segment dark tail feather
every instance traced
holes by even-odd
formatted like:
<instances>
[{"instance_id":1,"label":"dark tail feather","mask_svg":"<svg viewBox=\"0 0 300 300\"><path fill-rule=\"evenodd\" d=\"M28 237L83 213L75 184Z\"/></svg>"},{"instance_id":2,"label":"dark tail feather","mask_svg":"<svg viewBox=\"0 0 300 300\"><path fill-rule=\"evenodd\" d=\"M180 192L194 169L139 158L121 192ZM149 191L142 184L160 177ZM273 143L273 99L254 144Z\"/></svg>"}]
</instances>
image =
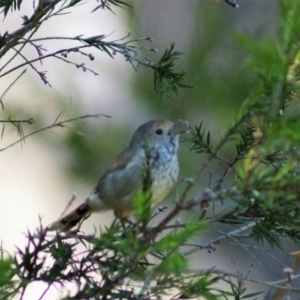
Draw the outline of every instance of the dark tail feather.
<instances>
[{"instance_id":1,"label":"dark tail feather","mask_svg":"<svg viewBox=\"0 0 300 300\"><path fill-rule=\"evenodd\" d=\"M86 202L77 207L76 209L60 219L49 226L49 230L54 230L67 231L78 224L85 217L90 213L90 208L89 204Z\"/></svg>"}]
</instances>

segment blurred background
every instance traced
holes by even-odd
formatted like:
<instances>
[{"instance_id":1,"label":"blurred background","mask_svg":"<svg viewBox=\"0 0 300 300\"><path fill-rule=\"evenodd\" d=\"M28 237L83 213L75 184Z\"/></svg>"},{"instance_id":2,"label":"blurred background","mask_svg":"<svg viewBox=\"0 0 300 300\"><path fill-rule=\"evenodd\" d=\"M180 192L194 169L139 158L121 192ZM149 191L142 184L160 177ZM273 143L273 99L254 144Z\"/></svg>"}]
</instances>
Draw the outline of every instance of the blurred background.
<instances>
[{"instance_id":1,"label":"blurred background","mask_svg":"<svg viewBox=\"0 0 300 300\"><path fill-rule=\"evenodd\" d=\"M69 58L97 72L99 77L52 58L47 59L35 65L41 71L47 71L46 76L52 87L45 85L38 76L28 65L26 73L2 99L5 108L1 113L1 119L6 119L9 115L14 119L33 118L36 122L32 125L23 125L25 134L53 123L59 113L63 112L63 119L89 114L100 113L111 116L111 118L88 119L70 124L76 131L71 128L57 128L42 132L27 139L25 144L19 144L0 153L0 237L4 248L12 254L17 244L20 248L25 242L24 233L37 227L41 216L43 225L47 225L59 217L75 192L74 208L89 195L103 172L112 162L117 154L128 144L131 135L138 125L151 119L162 118L173 120L179 118L188 120L193 127L203 122L204 127L211 132L212 144L217 143L258 79L247 64L249 58L236 42L235 33L242 32L258 40L268 38L276 40L278 21L278 2L273 0L239 0L239 9L233 8L221 0L165 0L161 1L132 1L133 9L113 8L116 14L101 10L91 13L97 4L91 1L71 10L69 15L51 19L40 28L37 36L75 36L83 33L86 37L101 34L109 35L106 40L120 39L130 33L129 40L149 36L155 40L151 43L142 40L141 46L158 48L158 53L143 52L156 62L174 41L176 50L184 53L177 62L176 71L186 71L186 83L195 88L179 90L179 96L173 95L162 102L157 100L153 86L153 71L142 66L136 72L123 57L116 55L113 60L106 53L88 49L95 57L95 61L70 53ZM238 269L244 275L252 268L250 276L269 281L274 280L281 266L259 251L261 265L246 251L237 246L222 245L213 253L202 251L192 258L193 267L209 268L214 266L234 272ZM192 177L207 156L189 153L189 145L182 142L180 152L181 177ZM31 14L32 6L24 4L20 12L9 13L0 28L1 34L18 29L21 25L21 15ZM93 216L83 224L82 230L89 234L96 227L110 224L113 215L109 212ZM6 125L0 148L7 146L19 138L14 127ZM71 46L69 42L40 42L48 52ZM21 71L17 71L1 79L0 94L7 88ZM190 197L208 186L209 176L208 171L196 185ZM199 243L211 240L220 234L212 230L193 242ZM219 178L224 166L212 163L213 181ZM24 54L28 57L37 57L33 47L26 47ZM41 292L39 287L33 287L28 299L32 299ZM165 202L171 207L176 196L173 192ZM222 155L230 159L230 148L224 148ZM263 291L263 286L253 286L253 291ZM7 61L12 54L7 53ZM19 63L23 60L19 58L15 63ZM230 179L224 184L230 184Z\"/></svg>"}]
</instances>

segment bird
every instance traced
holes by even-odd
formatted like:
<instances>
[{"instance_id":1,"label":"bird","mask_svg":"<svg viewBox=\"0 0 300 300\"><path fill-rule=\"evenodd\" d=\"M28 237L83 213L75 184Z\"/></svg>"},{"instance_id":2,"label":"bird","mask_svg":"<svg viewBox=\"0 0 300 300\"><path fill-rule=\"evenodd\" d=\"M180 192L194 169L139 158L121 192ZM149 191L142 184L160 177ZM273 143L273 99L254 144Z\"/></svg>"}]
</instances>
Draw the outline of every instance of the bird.
<instances>
[{"instance_id":1,"label":"bird","mask_svg":"<svg viewBox=\"0 0 300 300\"><path fill-rule=\"evenodd\" d=\"M113 210L116 217L123 218L127 218L131 216L134 210L133 203L134 195L140 190L149 192L149 200L152 208L164 199L176 184L178 178L179 168L177 153L179 145L179 135L189 130L189 125L187 121L177 120L174 122L162 119L149 121L139 126L134 133L127 148L120 153L116 158L114 162L103 174L89 197L80 205L74 210L51 224L48 229L51 230L56 230L64 232L79 224L92 213L109 210Z\"/></svg>"}]
</instances>

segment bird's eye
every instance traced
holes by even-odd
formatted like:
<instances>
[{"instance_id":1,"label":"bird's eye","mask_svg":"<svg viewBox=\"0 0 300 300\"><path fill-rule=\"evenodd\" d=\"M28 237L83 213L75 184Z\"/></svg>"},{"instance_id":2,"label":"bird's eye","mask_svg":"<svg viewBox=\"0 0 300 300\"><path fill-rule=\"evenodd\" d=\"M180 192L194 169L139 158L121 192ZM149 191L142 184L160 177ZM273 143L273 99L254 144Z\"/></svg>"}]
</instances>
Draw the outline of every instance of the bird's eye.
<instances>
[{"instance_id":1,"label":"bird's eye","mask_svg":"<svg viewBox=\"0 0 300 300\"><path fill-rule=\"evenodd\" d=\"M154 132L158 135L162 135L163 134L163 130L162 129L158 129Z\"/></svg>"}]
</instances>

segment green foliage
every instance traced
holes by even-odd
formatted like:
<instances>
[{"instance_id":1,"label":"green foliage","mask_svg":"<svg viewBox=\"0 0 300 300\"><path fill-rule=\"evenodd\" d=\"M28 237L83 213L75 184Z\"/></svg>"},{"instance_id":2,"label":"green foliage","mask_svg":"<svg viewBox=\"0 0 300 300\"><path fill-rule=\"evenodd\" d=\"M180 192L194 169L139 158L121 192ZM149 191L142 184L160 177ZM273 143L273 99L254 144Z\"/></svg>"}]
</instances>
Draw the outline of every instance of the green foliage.
<instances>
[{"instance_id":1,"label":"green foliage","mask_svg":"<svg viewBox=\"0 0 300 300\"><path fill-rule=\"evenodd\" d=\"M136 70L141 66L153 69L155 79L154 85L158 98L162 99L172 91L177 94L179 88L190 88L184 82L185 71L178 73L174 71L175 65L174 61L182 54L174 49L174 42L171 46L157 62L153 62L143 52L156 52L156 49L147 47L141 45L142 41L152 42L153 38L149 37L138 39L128 39L129 34L121 39L111 41L107 41L107 36L102 34L97 35L84 38L82 34L72 37L68 37L55 36L34 38L35 33L37 32L42 23L54 17L61 17L70 12L70 8L74 9L82 3L82 0L70 1L54 0L56 1L39 1L37 7L33 6L33 13L30 17L26 15L21 16L24 26L14 32L8 32L1 36L0 34L0 59L7 57L8 53L14 52L5 64L0 67L0 78L27 66L30 66L33 71L38 75L44 84L51 86L46 76L45 71L39 71L35 64L40 63L45 59L50 58L62 61L84 71L89 71L97 77L98 73L85 65L85 62L81 63L76 63L67 56L71 53L75 53L90 61L94 61L94 56L90 53L86 52L90 47L106 53L111 58L118 54L122 55L132 66ZM72 46L49 53L45 47L41 43L49 40L64 40L76 42ZM131 6L127 2L119 0L102 0L100 4L92 11L97 14L98 9L106 9L114 13L112 7L117 7L130 8ZM21 55L25 46L32 47L37 54L35 58L30 58L23 57L25 62L12 67L12 63L20 51ZM10 8L20 9L21 1L1 0L0 7L5 7L2 12L5 16ZM0 104L4 107L2 98Z\"/></svg>"},{"instance_id":2,"label":"green foliage","mask_svg":"<svg viewBox=\"0 0 300 300\"><path fill-rule=\"evenodd\" d=\"M216 217L219 221L231 224L247 224L254 221L250 236L259 243L267 242L271 246L282 247L282 237L288 237L299 245L300 241L300 225L298 217L300 213L299 193L300 171L300 151L299 114L295 110L291 115L288 108L297 106L299 81L298 72L298 55L300 48L300 23L296 13L300 8L299 1L292 2L283 0L281 4L281 20L279 34L280 46L269 40L256 41L240 33L236 34L237 41L249 55L249 67L255 70L258 79L258 83L246 100L237 115L236 120L227 130L223 138L216 146L211 143L209 132L201 123L192 130L191 149L198 153L207 153L209 161L217 159L227 166L222 176L211 186L216 193L212 199L223 199L218 195L235 192L230 197L232 206ZM222 189L222 185L230 174L235 174L234 183L229 190ZM233 157L227 158L219 154L224 145L231 148L234 153Z\"/></svg>"},{"instance_id":3,"label":"green foliage","mask_svg":"<svg viewBox=\"0 0 300 300\"><path fill-rule=\"evenodd\" d=\"M258 43L246 36L241 34L236 35L238 41L243 48L248 51L251 56L251 61L250 66L255 69L262 85L261 90L258 88L258 92L261 96L263 91L267 97L268 94L271 96L274 89L274 85L279 82L283 82L285 79L288 66L284 54L278 50L276 45L273 41L267 40L262 41Z\"/></svg>"},{"instance_id":4,"label":"green foliage","mask_svg":"<svg viewBox=\"0 0 300 300\"><path fill-rule=\"evenodd\" d=\"M152 217L148 191L152 180L145 171L144 190L138 192L133 201L137 221L115 220L110 227L102 229L101 233L88 236L76 231L68 233L51 233L41 226L37 233L27 232L27 246L18 249L14 256L6 258L2 254L0 262L0 298L11 299L18 294L21 300L32 282L43 282L47 284L43 297L52 286L65 293L67 285L71 284L74 289L63 299L156 299L174 292L179 299L198 297L209 299L255 299L261 292L249 292L246 285L248 278L240 273L231 273L212 267L203 270L202 266L193 268L190 259L192 253L203 251L213 252L218 245L230 241L250 252L248 241L255 242L263 250L262 245L284 249L284 241L288 239L296 247L300 247L300 187L300 118L296 108L299 100L300 59L300 36L299 1L280 0L280 23L277 42L266 39L258 41L236 32L236 41L249 57L247 69L255 72L257 84L245 98L239 110L225 130L221 139L211 135L212 130L207 129L202 121L195 126L191 126L190 149L197 154L205 154L207 158L199 168L193 180L188 180L172 209L162 216L157 226L155 217L164 211L159 209ZM154 71L154 87L160 99L172 92L178 94L178 88L190 88L184 82L185 72L175 72L175 63L181 53L176 51L173 42L156 64L139 51L150 50L134 44L136 40L126 40L107 41L107 36L100 35L84 38L80 35L69 39L79 43L79 47L73 47L52 53L54 59L59 53L67 62L69 53L77 53L94 60L84 49L93 47L112 57L119 53L137 70L140 65L150 68ZM11 45L22 48L28 41L23 38L48 18L60 15L80 1L72 1L56 11L55 5L46 10L48 14L44 19L35 11L32 17L22 17L27 31L23 28L19 35L10 35L6 40L0 37L0 57L5 55ZM189 190L203 180L202 175L213 161L223 164L224 171L220 178L211 177L207 189L190 196ZM217 223L224 223L233 230L228 232L218 231L221 235L210 241L193 243L201 234L204 228L213 226ZM194 222L173 222L180 212L192 210L197 217ZM94 11L100 8L112 11L111 5L126 7L126 2L115 0L101 1ZM80 138L76 139L71 140L80 154L89 150L86 142ZM21 2L1 1L5 16L10 8L19 8ZM35 43L44 39L34 39L33 43L40 54L35 60L26 63L31 66L46 57ZM52 126L62 126L68 121L60 121L60 114ZM22 120L7 120L19 129ZM75 64L77 68L98 74L81 64ZM290 289L296 289L290 279L286 279ZM224 206L216 214L215 206L219 203ZM47 80L42 72L36 71L46 84ZM225 283L228 289L220 289L220 283ZM12 68L5 72L0 77L16 70ZM137 40L150 42L151 38ZM90 153L98 154L95 149Z\"/></svg>"},{"instance_id":5,"label":"green foliage","mask_svg":"<svg viewBox=\"0 0 300 300\"><path fill-rule=\"evenodd\" d=\"M212 147L210 143L210 134L209 130L206 134L205 130L206 129L202 129L203 127L203 122L201 122L199 126L195 126L195 129L191 131L192 139L193 142L191 146L191 151L195 151L197 153L204 153L211 154L212 152Z\"/></svg>"},{"instance_id":6,"label":"green foliage","mask_svg":"<svg viewBox=\"0 0 300 300\"><path fill-rule=\"evenodd\" d=\"M5 17L6 16L10 8L13 12L13 10L20 10L21 5L22 1L23 0L0 0L0 8L3 7L4 7L3 11Z\"/></svg>"},{"instance_id":7,"label":"green foliage","mask_svg":"<svg viewBox=\"0 0 300 300\"><path fill-rule=\"evenodd\" d=\"M93 11L95 11L99 9L99 8L104 9L106 9L112 12L113 12L112 7L112 6L121 7L132 7L131 5L124 1L120 0L101 0L101 4L96 7ZM10 9L13 11L19 9L20 11L22 0L0 0L0 8L4 7L3 13L4 13L5 17ZM76 5L81 2L83 1L81 0L72 0L67 3L67 7L71 7ZM42 3L39 4L45 6L49 5L50 0L47 0L43 1L43 5Z\"/></svg>"},{"instance_id":8,"label":"green foliage","mask_svg":"<svg viewBox=\"0 0 300 300\"><path fill-rule=\"evenodd\" d=\"M145 191L139 190L135 195L133 199L134 213L137 220L138 221L144 223L148 223L149 220L151 216L151 195L149 194L149 190Z\"/></svg>"},{"instance_id":9,"label":"green foliage","mask_svg":"<svg viewBox=\"0 0 300 300\"><path fill-rule=\"evenodd\" d=\"M114 13L111 7L112 6L120 7L124 7L131 8L132 6L126 2L121 0L102 0L100 5L96 7L93 11L93 12L100 8L103 9L107 9L112 12Z\"/></svg>"},{"instance_id":10,"label":"green foliage","mask_svg":"<svg viewBox=\"0 0 300 300\"><path fill-rule=\"evenodd\" d=\"M300 8L300 2L296 1L291 2L287 0L282 0L278 3L280 3L281 16L280 21L280 28L279 35L281 44L283 47L283 51L286 55L290 55L287 57L292 64L295 56L299 51L299 46L300 48L299 41L300 43L299 32L300 22L297 11L298 12Z\"/></svg>"},{"instance_id":11,"label":"green foliage","mask_svg":"<svg viewBox=\"0 0 300 300\"><path fill-rule=\"evenodd\" d=\"M0 260L0 299L9 299L10 295L14 296L16 292L16 290L14 293L15 283L13 279L13 278L17 272L14 268L14 259L11 257L5 258L3 253L2 244L0 250L1 251Z\"/></svg>"},{"instance_id":12,"label":"green foliage","mask_svg":"<svg viewBox=\"0 0 300 300\"><path fill-rule=\"evenodd\" d=\"M179 57L182 53L177 51L173 48L176 46L172 42L170 48L166 50L162 57L160 59L154 66L154 87L158 98L161 99L170 92L168 91L171 90L178 96L178 88L190 88L192 87L184 83L185 72L178 73L174 71L175 62Z\"/></svg>"},{"instance_id":13,"label":"green foliage","mask_svg":"<svg viewBox=\"0 0 300 300\"><path fill-rule=\"evenodd\" d=\"M213 292L214 290L213 286L214 282L218 280L218 278L212 278L208 275L205 275L200 277L196 276L187 284L183 284L180 288L181 292L182 290L181 297L184 299L189 298L193 298L201 296L208 300L213 300L222 299L223 296L219 296L215 293ZM223 291L220 291L221 294L223 294Z\"/></svg>"},{"instance_id":14,"label":"green foliage","mask_svg":"<svg viewBox=\"0 0 300 300\"><path fill-rule=\"evenodd\" d=\"M175 226L173 230L161 239L156 235L164 230L160 227L155 235L151 235L151 228L144 229L139 227L138 223L125 226L116 221L110 227L103 230L100 236L89 236L71 233L53 235L41 226L36 234L27 233L28 242L24 250L19 249L14 259L1 260L0 267L2 271L0 283L2 295L6 295L6 299L10 299L16 292L13 288L17 286L17 291L24 294L31 283L41 281L48 284L46 291L53 285L61 289L67 284L74 284L73 290L63 299L104 299L108 297L114 297L118 299L152 299L164 293L168 293L170 286L170 281L174 280L178 282L179 288L183 283L185 292L200 295L208 294L208 288L211 283L208 275L184 275L188 270L188 260L179 253L178 248L206 225L204 221L188 224L183 228ZM195 277L200 286L195 286ZM16 281L11 282L12 275ZM189 276L192 280L189 286Z\"/></svg>"},{"instance_id":15,"label":"green foliage","mask_svg":"<svg viewBox=\"0 0 300 300\"><path fill-rule=\"evenodd\" d=\"M158 242L153 245L154 249L159 252L169 251L173 251L183 244L190 238L197 233L199 233L199 230L204 229L206 224L206 221L202 220L200 221L199 221L194 224L187 224L184 228L177 232L174 232L174 234L170 234L165 237L164 237Z\"/></svg>"},{"instance_id":16,"label":"green foliage","mask_svg":"<svg viewBox=\"0 0 300 300\"><path fill-rule=\"evenodd\" d=\"M159 263L155 269L154 273L163 278L167 278L170 276L181 276L186 270L188 266L188 262L186 258L182 258L180 254L175 252L163 257L163 258L160 264Z\"/></svg>"},{"instance_id":17,"label":"green foliage","mask_svg":"<svg viewBox=\"0 0 300 300\"><path fill-rule=\"evenodd\" d=\"M232 297L235 299L240 299L238 300L247 299L257 299L255 297L263 293L261 292L250 293L246 294L247 290L247 289L244 278L239 278L237 284L236 284L230 279L224 279L224 283L225 282L230 286L231 290L231 292L223 292L223 294L226 300L231 298Z\"/></svg>"}]
</instances>

